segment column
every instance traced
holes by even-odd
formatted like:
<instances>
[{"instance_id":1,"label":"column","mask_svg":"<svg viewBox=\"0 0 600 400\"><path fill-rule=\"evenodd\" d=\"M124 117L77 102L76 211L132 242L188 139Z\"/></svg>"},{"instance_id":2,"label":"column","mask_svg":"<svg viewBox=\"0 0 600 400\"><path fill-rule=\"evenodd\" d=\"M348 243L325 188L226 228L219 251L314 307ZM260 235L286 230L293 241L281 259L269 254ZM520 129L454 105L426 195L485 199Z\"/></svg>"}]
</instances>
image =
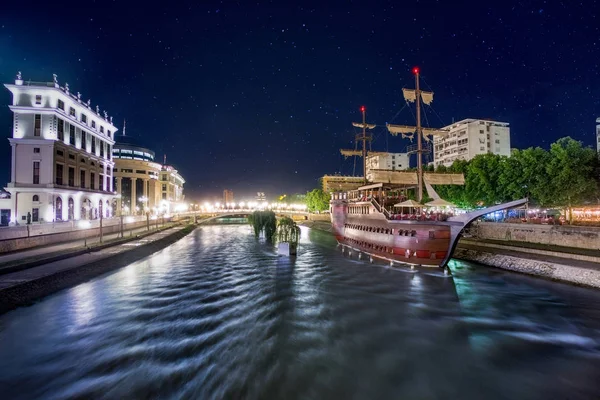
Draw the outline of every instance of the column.
<instances>
[{"instance_id":1,"label":"column","mask_svg":"<svg viewBox=\"0 0 600 400\"><path fill-rule=\"evenodd\" d=\"M131 214L135 216L136 210L135 208L137 203L136 184L137 178L133 177L131 179L131 206L130 204L131 210Z\"/></svg>"},{"instance_id":2,"label":"column","mask_svg":"<svg viewBox=\"0 0 600 400\"><path fill-rule=\"evenodd\" d=\"M121 196L117 198L117 207L116 209L118 214L121 213L122 209L122 191L122 177L116 177L117 185L116 189L118 194L120 194Z\"/></svg>"},{"instance_id":3,"label":"column","mask_svg":"<svg viewBox=\"0 0 600 400\"><path fill-rule=\"evenodd\" d=\"M67 221L68 219L68 213L69 209L68 204L68 196L65 196L61 195L62 207L62 221Z\"/></svg>"},{"instance_id":4,"label":"column","mask_svg":"<svg viewBox=\"0 0 600 400\"><path fill-rule=\"evenodd\" d=\"M143 179L143 195L145 199L145 202L141 205L144 206L147 208L149 207L149 200L148 196L149 192L148 187L149 183L149 179L148 178L144 178L146 179Z\"/></svg>"}]
</instances>

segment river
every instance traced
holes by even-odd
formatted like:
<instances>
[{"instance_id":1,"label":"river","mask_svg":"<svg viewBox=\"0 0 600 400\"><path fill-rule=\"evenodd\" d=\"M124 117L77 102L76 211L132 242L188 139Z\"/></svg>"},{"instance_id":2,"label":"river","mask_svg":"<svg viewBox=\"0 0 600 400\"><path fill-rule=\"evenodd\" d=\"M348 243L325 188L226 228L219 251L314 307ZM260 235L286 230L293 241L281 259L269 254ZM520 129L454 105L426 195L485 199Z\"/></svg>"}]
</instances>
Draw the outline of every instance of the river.
<instances>
[{"instance_id":1,"label":"river","mask_svg":"<svg viewBox=\"0 0 600 400\"><path fill-rule=\"evenodd\" d=\"M600 292L552 282L452 260L453 277L370 264L343 256L329 234L303 228L298 258L277 257L272 249L253 237L249 226L203 226L173 245L141 261L46 298L36 304L0 316L0 392L5 399L120 398L265 399L588 399L600 397Z\"/></svg>"}]
</instances>

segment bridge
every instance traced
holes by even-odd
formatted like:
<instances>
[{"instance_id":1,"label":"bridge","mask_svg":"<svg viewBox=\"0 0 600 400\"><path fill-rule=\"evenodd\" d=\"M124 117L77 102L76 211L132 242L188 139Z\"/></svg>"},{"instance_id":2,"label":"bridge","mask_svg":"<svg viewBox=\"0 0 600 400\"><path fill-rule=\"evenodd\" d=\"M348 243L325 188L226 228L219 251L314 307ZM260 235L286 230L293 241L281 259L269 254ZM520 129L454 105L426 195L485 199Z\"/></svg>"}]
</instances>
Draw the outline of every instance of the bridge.
<instances>
[{"instance_id":1,"label":"bridge","mask_svg":"<svg viewBox=\"0 0 600 400\"><path fill-rule=\"evenodd\" d=\"M216 210L209 212L194 212L196 213L189 212L186 214L192 214L203 219L197 221L200 224L223 218L246 218L256 210L254 209L237 209L235 210ZM291 210L270 210L274 212L277 217L281 217L285 216L290 217L295 220L309 220L310 213L305 211ZM328 214L326 219L329 219Z\"/></svg>"}]
</instances>

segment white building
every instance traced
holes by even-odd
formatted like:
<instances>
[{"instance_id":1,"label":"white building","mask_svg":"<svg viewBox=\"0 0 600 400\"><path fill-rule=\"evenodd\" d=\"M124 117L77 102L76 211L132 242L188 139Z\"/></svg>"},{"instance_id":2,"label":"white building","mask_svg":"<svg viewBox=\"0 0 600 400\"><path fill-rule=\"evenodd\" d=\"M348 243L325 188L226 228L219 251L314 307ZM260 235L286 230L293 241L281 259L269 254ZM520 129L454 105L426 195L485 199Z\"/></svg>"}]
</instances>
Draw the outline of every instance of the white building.
<instances>
[{"instance_id":1,"label":"white building","mask_svg":"<svg viewBox=\"0 0 600 400\"><path fill-rule=\"evenodd\" d=\"M466 119L442 128L446 133L439 134L434 136L433 146L434 150L434 163L435 167L442 165L449 167L456 160L470 160L480 154L492 153L504 156L510 156L510 129L508 123L486 120L470 119Z\"/></svg>"},{"instance_id":2,"label":"white building","mask_svg":"<svg viewBox=\"0 0 600 400\"><path fill-rule=\"evenodd\" d=\"M63 87L59 86L54 74L54 82L38 82L24 81L19 73L14 84L4 85L13 95L13 103L9 107L14 116L12 136L9 140L12 150L11 180L5 189L11 194L10 224L27 224L29 215L32 222L43 222L90 219L110 216L114 197L113 188L113 165L112 157L113 135L117 130L105 111L102 115L98 107L94 110L90 107L90 101L84 102L80 94L72 95L67 84Z\"/></svg>"},{"instance_id":3,"label":"white building","mask_svg":"<svg viewBox=\"0 0 600 400\"><path fill-rule=\"evenodd\" d=\"M596 148L598 149L598 153L600 153L600 118L596 118Z\"/></svg>"},{"instance_id":4,"label":"white building","mask_svg":"<svg viewBox=\"0 0 600 400\"><path fill-rule=\"evenodd\" d=\"M378 154L367 156L366 167L366 172L367 180L372 181L371 170L375 169L392 170L404 170L409 168L409 157L408 153L378 153Z\"/></svg>"},{"instance_id":5,"label":"white building","mask_svg":"<svg viewBox=\"0 0 600 400\"><path fill-rule=\"evenodd\" d=\"M185 181L175 168L169 165L163 165L160 174L161 194L161 198L159 210L159 213L170 213L185 210L184 200L183 187Z\"/></svg>"}]
</instances>

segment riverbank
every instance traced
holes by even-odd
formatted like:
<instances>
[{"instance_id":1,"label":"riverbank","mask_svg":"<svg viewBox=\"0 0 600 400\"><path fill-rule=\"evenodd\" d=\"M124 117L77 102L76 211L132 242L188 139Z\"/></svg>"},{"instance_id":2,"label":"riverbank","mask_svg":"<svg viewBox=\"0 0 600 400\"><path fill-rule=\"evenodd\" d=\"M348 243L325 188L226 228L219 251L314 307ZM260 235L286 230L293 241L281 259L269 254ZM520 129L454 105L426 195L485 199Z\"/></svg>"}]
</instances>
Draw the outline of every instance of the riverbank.
<instances>
[{"instance_id":1,"label":"riverbank","mask_svg":"<svg viewBox=\"0 0 600 400\"><path fill-rule=\"evenodd\" d=\"M522 242L474 239L460 239L453 258L466 261L474 262L493 267L587 287L600 288L600 252L592 249L583 249L560 246L542 245ZM323 221L306 221L300 224L309 228L332 233L331 224Z\"/></svg>"},{"instance_id":2,"label":"riverbank","mask_svg":"<svg viewBox=\"0 0 600 400\"><path fill-rule=\"evenodd\" d=\"M127 265L150 255L164 248L182 238L194 230L196 225L189 225L182 227L176 227L152 234L145 237L101 249L101 250L78 255L70 258L57 261L0 276L0 314L21 306L29 305L41 298Z\"/></svg>"}]
</instances>

